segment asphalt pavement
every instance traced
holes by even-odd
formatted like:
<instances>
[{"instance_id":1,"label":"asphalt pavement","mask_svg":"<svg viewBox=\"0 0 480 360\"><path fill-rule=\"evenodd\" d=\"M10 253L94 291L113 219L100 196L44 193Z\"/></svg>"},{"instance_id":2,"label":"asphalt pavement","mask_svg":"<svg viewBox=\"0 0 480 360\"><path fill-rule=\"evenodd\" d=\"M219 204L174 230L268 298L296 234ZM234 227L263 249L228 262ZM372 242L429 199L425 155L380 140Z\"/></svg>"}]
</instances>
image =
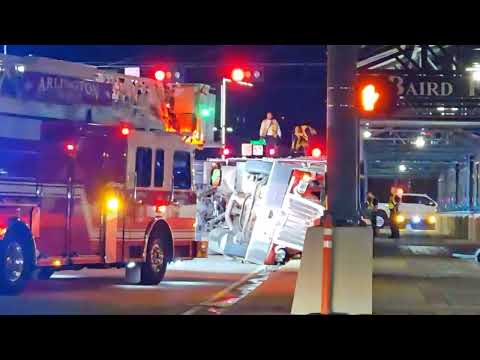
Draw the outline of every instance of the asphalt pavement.
<instances>
[{"instance_id":1,"label":"asphalt pavement","mask_svg":"<svg viewBox=\"0 0 480 360\"><path fill-rule=\"evenodd\" d=\"M15 296L0 296L0 315L178 315L186 313L206 301L216 296L224 290L250 274L261 271L263 267L251 264L244 264L239 261L213 255L206 259L198 259L171 264L163 282L156 286L147 286L127 285L124 280L124 270L120 269L96 270L86 269L79 271L65 271L54 274L51 279L31 281L23 293Z\"/></svg>"},{"instance_id":2,"label":"asphalt pavement","mask_svg":"<svg viewBox=\"0 0 480 360\"><path fill-rule=\"evenodd\" d=\"M269 267L251 264L217 255L211 255L206 259L198 259L170 264L164 281L156 286L141 286L125 284L123 269L67 271L57 273L49 280L31 281L23 293L15 296L0 296L0 315L195 315L286 315L290 313L300 261L295 260L282 267ZM480 247L480 243L474 243L458 239L445 238L433 232L403 232L401 240L388 239L385 231L375 243L373 286L373 314L480 314L480 265L471 258L455 258L455 254L471 255Z\"/></svg>"}]
</instances>

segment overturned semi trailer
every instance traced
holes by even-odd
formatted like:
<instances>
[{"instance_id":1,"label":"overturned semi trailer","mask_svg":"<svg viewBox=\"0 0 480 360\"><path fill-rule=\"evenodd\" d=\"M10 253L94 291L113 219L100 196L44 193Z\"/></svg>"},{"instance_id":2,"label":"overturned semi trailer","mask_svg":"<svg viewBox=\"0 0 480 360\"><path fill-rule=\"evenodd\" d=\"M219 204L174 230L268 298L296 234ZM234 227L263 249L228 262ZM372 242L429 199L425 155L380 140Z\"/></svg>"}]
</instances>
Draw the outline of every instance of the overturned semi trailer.
<instances>
[{"instance_id":1,"label":"overturned semi trailer","mask_svg":"<svg viewBox=\"0 0 480 360\"><path fill-rule=\"evenodd\" d=\"M197 219L198 230L202 232L202 236L208 239L210 251L243 259L248 262L260 264L283 263L293 256L301 254L307 228L323 215L325 207L325 184L326 162L321 160L308 158L284 159L256 159L241 158L237 159L210 159L203 162L202 179L202 186L198 186L199 192Z\"/></svg>"}]
</instances>

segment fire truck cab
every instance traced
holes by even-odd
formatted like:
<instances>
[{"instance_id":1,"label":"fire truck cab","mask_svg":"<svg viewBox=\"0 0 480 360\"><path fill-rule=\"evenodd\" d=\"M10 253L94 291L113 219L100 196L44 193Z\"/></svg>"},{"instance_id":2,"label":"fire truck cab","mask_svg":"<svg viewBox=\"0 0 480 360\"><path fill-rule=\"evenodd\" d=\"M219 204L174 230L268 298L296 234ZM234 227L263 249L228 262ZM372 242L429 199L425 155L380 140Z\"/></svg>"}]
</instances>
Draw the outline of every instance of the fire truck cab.
<instances>
[{"instance_id":1,"label":"fire truck cab","mask_svg":"<svg viewBox=\"0 0 480 360\"><path fill-rule=\"evenodd\" d=\"M126 268L127 282L138 284L157 285L164 277L168 263L177 259L190 259L207 256L207 242L195 240L195 220L196 196L193 190L193 152L195 148L195 138L201 130L202 119L195 115L198 98L209 94L194 92L190 115L184 109L175 113L172 105L166 115L152 108L152 103L141 104L139 100L120 103L121 95L114 96L115 82L103 82L90 76L89 71L98 75L98 70L87 66L46 59L3 58L0 62L0 220L0 293L19 293L30 278L47 279L56 271L89 268ZM150 91L157 85L148 79L135 79L106 72L100 74L132 83L143 82L137 94ZM169 99L161 87L154 105L162 108ZM90 96L99 96L100 91L109 91L104 104L92 103ZM11 81L7 87L4 80ZM173 123L177 127L169 130Z\"/></svg>"}]
</instances>

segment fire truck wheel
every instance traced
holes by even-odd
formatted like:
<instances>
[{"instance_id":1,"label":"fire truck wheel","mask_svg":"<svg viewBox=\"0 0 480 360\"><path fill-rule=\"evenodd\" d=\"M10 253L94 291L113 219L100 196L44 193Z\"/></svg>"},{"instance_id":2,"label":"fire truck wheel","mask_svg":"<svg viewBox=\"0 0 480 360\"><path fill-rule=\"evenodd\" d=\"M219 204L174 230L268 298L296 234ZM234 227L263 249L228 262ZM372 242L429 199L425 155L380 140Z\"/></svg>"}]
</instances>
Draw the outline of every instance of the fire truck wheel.
<instances>
[{"instance_id":1,"label":"fire truck wheel","mask_svg":"<svg viewBox=\"0 0 480 360\"><path fill-rule=\"evenodd\" d=\"M149 241L147 249L147 255L146 262L142 265L141 274L141 285L156 285L160 283L163 279L166 271L167 265L167 260L165 247L164 240L155 238Z\"/></svg>"},{"instance_id":2,"label":"fire truck wheel","mask_svg":"<svg viewBox=\"0 0 480 360\"><path fill-rule=\"evenodd\" d=\"M21 239L9 238L0 243L0 293L7 294L15 294L21 291L25 286L32 268L32 262L30 259L27 242Z\"/></svg>"}]
</instances>

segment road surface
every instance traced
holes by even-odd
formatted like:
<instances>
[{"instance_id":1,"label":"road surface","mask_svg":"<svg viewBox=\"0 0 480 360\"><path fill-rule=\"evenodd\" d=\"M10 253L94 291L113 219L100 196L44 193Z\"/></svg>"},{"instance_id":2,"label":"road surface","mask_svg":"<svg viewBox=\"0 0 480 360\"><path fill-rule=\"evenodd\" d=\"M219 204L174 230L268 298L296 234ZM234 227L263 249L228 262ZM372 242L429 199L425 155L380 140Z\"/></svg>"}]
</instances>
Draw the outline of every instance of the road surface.
<instances>
[{"instance_id":1,"label":"road surface","mask_svg":"<svg viewBox=\"0 0 480 360\"><path fill-rule=\"evenodd\" d=\"M454 254L473 254L479 248L480 244L461 240L444 238L432 234L411 233L403 235L399 242L384 238L378 240L375 250L373 289L373 313L386 315L395 314L435 315L448 314L480 314L480 265L472 259L461 259L454 257Z\"/></svg>"},{"instance_id":2,"label":"road surface","mask_svg":"<svg viewBox=\"0 0 480 360\"><path fill-rule=\"evenodd\" d=\"M127 285L124 281L124 269L67 271L55 273L50 280L31 281L23 293L15 296L0 296L0 315L10 314L73 315L81 314L102 315L130 314L135 315L169 315L207 313L215 311L219 302L223 301L228 297L230 307L257 286L252 286L240 293L234 291L251 280L264 278L267 273L263 266L247 264L220 256L211 256L206 259L198 259L171 264L163 282L157 286L143 286Z\"/></svg>"},{"instance_id":3,"label":"road surface","mask_svg":"<svg viewBox=\"0 0 480 360\"><path fill-rule=\"evenodd\" d=\"M300 261L295 261L280 269L248 264L219 256L212 255L208 258L182 262L170 265L165 279L159 286L137 286L124 284L124 270L87 270L58 272L49 281L31 281L23 293L16 296L0 296L0 315L13 314L69 314L128 315L192 315L290 314ZM441 238L432 233L403 233L399 242L383 237L377 240L375 250L373 284L373 314L480 314L480 265L473 260L453 258L454 253L473 254L480 246L456 239Z\"/></svg>"}]
</instances>

